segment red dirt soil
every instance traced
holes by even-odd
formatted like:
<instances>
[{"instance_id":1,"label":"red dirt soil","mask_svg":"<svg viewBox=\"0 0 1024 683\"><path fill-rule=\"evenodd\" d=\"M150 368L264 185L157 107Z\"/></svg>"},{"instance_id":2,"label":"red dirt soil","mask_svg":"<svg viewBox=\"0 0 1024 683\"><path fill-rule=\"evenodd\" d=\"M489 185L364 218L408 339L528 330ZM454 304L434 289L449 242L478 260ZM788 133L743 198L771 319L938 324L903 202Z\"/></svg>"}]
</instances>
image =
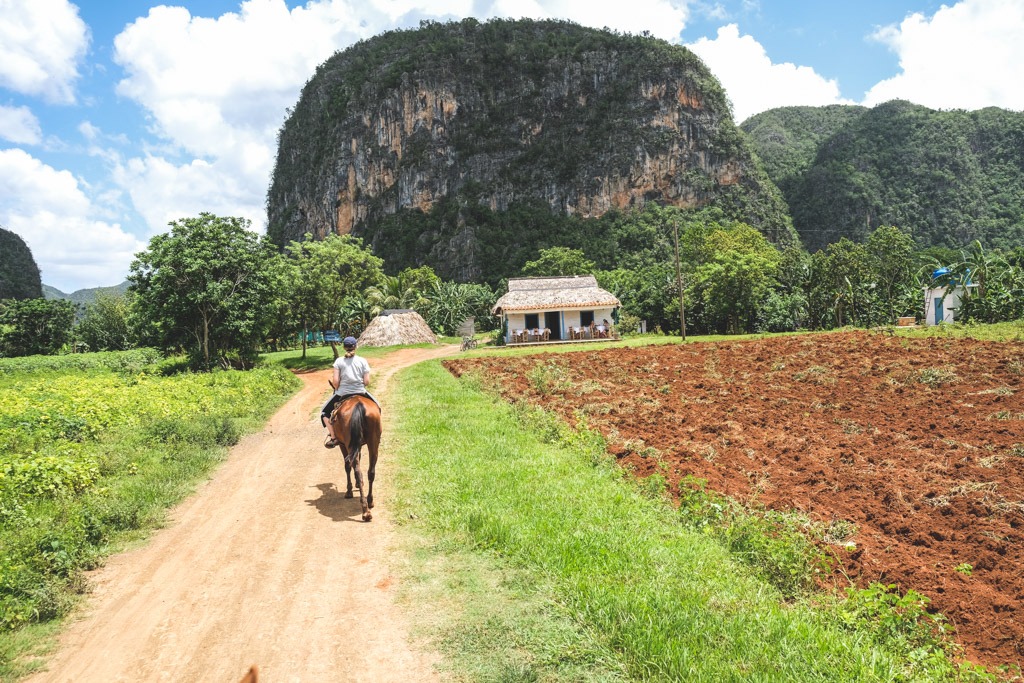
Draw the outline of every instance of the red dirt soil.
<instances>
[{"instance_id":1,"label":"red dirt soil","mask_svg":"<svg viewBox=\"0 0 1024 683\"><path fill-rule=\"evenodd\" d=\"M959 339L912 339L868 333L839 333L758 340L445 361L455 375L476 371L510 400L529 400L576 422L576 410L608 439L612 453L638 476L661 472L675 495L684 476L707 479L709 489L772 509L801 511L817 522L844 520L855 523L854 552L837 549L839 581L844 573L859 586L880 582L918 591L931 599L931 607L948 617L970 660L988 665L1024 664L1024 397L1024 345Z\"/></svg>"}]
</instances>

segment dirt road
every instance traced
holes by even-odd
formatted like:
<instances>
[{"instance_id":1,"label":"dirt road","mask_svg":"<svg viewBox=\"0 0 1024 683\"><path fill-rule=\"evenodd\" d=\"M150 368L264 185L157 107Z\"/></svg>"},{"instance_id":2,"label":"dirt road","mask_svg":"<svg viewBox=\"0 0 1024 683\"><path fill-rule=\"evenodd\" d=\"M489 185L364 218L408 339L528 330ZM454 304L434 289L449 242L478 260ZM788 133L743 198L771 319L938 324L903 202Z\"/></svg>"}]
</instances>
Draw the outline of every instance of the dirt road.
<instances>
[{"instance_id":1,"label":"dirt road","mask_svg":"<svg viewBox=\"0 0 1024 683\"><path fill-rule=\"evenodd\" d=\"M48 670L29 681L175 681L238 681L251 664L259 665L261 682L326 681L365 679L378 682L439 680L433 669L434 656L411 648L406 621L393 603L394 579L386 561L393 532L387 506L390 497L389 416L385 403L384 441L376 474L374 520L363 524L358 498L344 499L345 473L338 449L325 451L317 411L326 396L328 370L303 375L304 388L275 414L263 432L244 438L210 480L171 513L170 522L143 547L114 557L90 578L95 589L80 618L67 628ZM402 350L373 361L372 391L381 398L387 397L390 376L399 368L452 353L457 347Z\"/></svg>"}]
</instances>

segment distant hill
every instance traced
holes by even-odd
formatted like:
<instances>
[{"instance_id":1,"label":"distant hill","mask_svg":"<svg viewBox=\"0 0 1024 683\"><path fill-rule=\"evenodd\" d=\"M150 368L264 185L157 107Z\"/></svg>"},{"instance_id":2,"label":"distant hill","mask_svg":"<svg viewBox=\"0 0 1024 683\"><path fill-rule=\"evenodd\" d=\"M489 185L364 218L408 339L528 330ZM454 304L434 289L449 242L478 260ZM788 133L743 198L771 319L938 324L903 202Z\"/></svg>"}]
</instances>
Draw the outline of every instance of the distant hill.
<instances>
[{"instance_id":1,"label":"distant hill","mask_svg":"<svg viewBox=\"0 0 1024 683\"><path fill-rule=\"evenodd\" d=\"M0 299L28 299L39 298L43 296L39 269L29 248L22 238L13 232L0 227Z\"/></svg>"},{"instance_id":2,"label":"distant hill","mask_svg":"<svg viewBox=\"0 0 1024 683\"><path fill-rule=\"evenodd\" d=\"M1012 248L1024 244L1024 113L992 108L975 111L938 111L903 101L891 101L869 109L858 107L789 107L762 112L740 125L747 132L768 173L781 190L789 206L794 225L808 249L814 251L845 236L859 241L880 225L895 225L911 232L920 247L939 246L959 248L978 238L988 247Z\"/></svg>"},{"instance_id":3,"label":"distant hill","mask_svg":"<svg viewBox=\"0 0 1024 683\"><path fill-rule=\"evenodd\" d=\"M121 295L127 292L130 283L126 281L115 286L81 289L69 294L63 292L51 286L43 284L42 287L43 295L48 299L61 299L68 300L83 306L95 301L96 297L102 294L115 295Z\"/></svg>"}]
</instances>

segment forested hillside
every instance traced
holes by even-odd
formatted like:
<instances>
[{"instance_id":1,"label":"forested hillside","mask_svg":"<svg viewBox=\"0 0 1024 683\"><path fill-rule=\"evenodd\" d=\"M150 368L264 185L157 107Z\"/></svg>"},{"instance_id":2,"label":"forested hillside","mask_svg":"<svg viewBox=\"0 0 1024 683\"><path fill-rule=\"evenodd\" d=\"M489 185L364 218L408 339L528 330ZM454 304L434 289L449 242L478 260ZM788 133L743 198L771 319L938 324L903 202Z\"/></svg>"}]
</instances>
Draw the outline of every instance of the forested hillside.
<instances>
[{"instance_id":1,"label":"forested hillside","mask_svg":"<svg viewBox=\"0 0 1024 683\"><path fill-rule=\"evenodd\" d=\"M39 269L29 248L21 237L10 231L0 227L0 299L29 299L42 297L42 288Z\"/></svg>"},{"instance_id":2,"label":"forested hillside","mask_svg":"<svg viewBox=\"0 0 1024 683\"><path fill-rule=\"evenodd\" d=\"M58 299L68 300L83 306L94 302L98 296L104 295L111 296L117 296L124 295L128 290L130 283L126 281L117 285L109 287L101 287L81 289L70 293L66 293L49 285L42 285L44 298L53 300Z\"/></svg>"},{"instance_id":3,"label":"forested hillside","mask_svg":"<svg viewBox=\"0 0 1024 683\"><path fill-rule=\"evenodd\" d=\"M617 219L593 220L658 204L687 208L717 207L728 218L751 224L780 246L796 240L780 194L754 159L750 145L732 121L725 92L703 63L687 49L648 37L621 35L560 22L494 20L485 24L469 19L458 23L423 25L417 30L384 33L337 54L318 68L280 132L278 157L267 199L269 236L281 246L310 232L316 238L335 233L363 236L393 272L407 266L430 265L444 278L493 282L515 273L544 246L579 246L596 260L623 247L613 233Z\"/></svg>"},{"instance_id":4,"label":"forested hillside","mask_svg":"<svg viewBox=\"0 0 1024 683\"><path fill-rule=\"evenodd\" d=\"M979 239L985 246L1011 249L1024 243L1024 114L990 107L979 111L937 111L903 101L892 101L868 110L859 107L785 108L764 112L742 123L771 177L778 185L788 202L795 227L811 252L845 237L861 241L878 225L895 225L911 233L919 247L941 246L959 248Z\"/></svg>"}]
</instances>

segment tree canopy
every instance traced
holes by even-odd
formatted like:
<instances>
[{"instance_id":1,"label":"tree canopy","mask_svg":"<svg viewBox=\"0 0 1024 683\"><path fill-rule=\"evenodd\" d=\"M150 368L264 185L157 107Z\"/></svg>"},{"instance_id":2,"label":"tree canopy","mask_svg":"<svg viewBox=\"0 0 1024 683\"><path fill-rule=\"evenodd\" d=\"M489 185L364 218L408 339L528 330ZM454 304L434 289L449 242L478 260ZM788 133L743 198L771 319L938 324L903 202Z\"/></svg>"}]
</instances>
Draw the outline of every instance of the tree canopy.
<instances>
[{"instance_id":1,"label":"tree canopy","mask_svg":"<svg viewBox=\"0 0 1024 683\"><path fill-rule=\"evenodd\" d=\"M139 315L148 323L155 342L165 349L183 348L198 365L209 370L215 363L225 366L252 363L270 325L272 291L269 264L274 254L273 245L250 230L247 219L202 213L197 217L170 222L171 231L152 238L147 249L137 255L131 266L129 279L135 292Z\"/></svg>"}]
</instances>

